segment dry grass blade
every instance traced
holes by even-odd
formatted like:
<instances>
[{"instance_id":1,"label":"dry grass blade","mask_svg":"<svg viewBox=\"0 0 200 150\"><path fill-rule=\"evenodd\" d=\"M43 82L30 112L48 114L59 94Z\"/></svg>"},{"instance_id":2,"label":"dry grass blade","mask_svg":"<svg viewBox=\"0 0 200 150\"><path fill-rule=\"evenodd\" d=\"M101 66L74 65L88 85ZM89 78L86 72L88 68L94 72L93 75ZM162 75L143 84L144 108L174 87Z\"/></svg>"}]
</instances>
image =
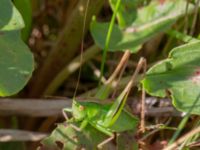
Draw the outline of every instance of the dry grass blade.
<instances>
[{"instance_id":1,"label":"dry grass blade","mask_svg":"<svg viewBox=\"0 0 200 150\"><path fill-rule=\"evenodd\" d=\"M141 116L140 129L143 134L145 131L145 111L146 107L145 106L145 101L146 95L144 87L142 87L142 91L141 102ZM143 63L144 66L143 67L144 77L147 69L147 65L146 58Z\"/></svg>"},{"instance_id":2,"label":"dry grass blade","mask_svg":"<svg viewBox=\"0 0 200 150\"><path fill-rule=\"evenodd\" d=\"M173 150L186 140L193 136L194 135L200 133L200 126L192 130L188 133L176 141L172 144L170 145L163 149L166 150Z\"/></svg>"}]
</instances>

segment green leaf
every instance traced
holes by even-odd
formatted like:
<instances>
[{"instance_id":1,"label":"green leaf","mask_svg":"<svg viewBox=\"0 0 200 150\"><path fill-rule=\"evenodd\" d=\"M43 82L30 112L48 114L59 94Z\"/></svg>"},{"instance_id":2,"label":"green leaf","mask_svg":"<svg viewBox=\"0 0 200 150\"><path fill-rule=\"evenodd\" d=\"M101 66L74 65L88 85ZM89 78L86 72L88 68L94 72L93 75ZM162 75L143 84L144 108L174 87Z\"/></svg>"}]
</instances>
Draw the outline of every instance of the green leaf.
<instances>
[{"instance_id":1,"label":"green leaf","mask_svg":"<svg viewBox=\"0 0 200 150\"><path fill-rule=\"evenodd\" d=\"M8 31L6 32L1 32L0 37L0 88L0 96L4 96L11 95L16 93L25 86L25 85L31 76L33 69L33 58L29 50L29 49L23 42L20 38L20 34L19 31Z\"/></svg>"},{"instance_id":2,"label":"green leaf","mask_svg":"<svg viewBox=\"0 0 200 150\"><path fill-rule=\"evenodd\" d=\"M146 75L144 80L142 82L144 87L149 94L155 96L163 97L167 96L167 93L170 92L173 101L173 105L179 110L185 112L189 112L193 114L200 114L200 42L198 41L174 48L170 53L168 58L155 65L149 69Z\"/></svg>"},{"instance_id":3,"label":"green leaf","mask_svg":"<svg viewBox=\"0 0 200 150\"><path fill-rule=\"evenodd\" d=\"M22 18L20 14L17 10L13 5L10 0L1 0L0 3L0 31L3 31L16 30L20 29L24 27L24 23Z\"/></svg>"},{"instance_id":4,"label":"green leaf","mask_svg":"<svg viewBox=\"0 0 200 150\"><path fill-rule=\"evenodd\" d=\"M180 12L184 13L185 8L182 7L187 4L183 1L185 0L177 0L175 1L166 1L163 4L158 1L150 1L152 2L148 5L138 10L138 12L136 20L133 22L132 23L133 26L139 26L146 23L151 22L174 13L181 13L178 11L182 11Z\"/></svg>"},{"instance_id":5,"label":"green leaf","mask_svg":"<svg viewBox=\"0 0 200 150\"><path fill-rule=\"evenodd\" d=\"M62 146L64 150L71 150L84 148L87 149L95 149L97 145L107 138L109 137L105 135L94 128L88 124L80 133L80 131L76 131L75 129L68 125L61 124L57 126L57 127L51 134L51 135L43 140L42 143L46 148L51 148L58 149L58 145L55 143L60 143ZM80 124L76 124L77 127ZM107 143L106 145L108 145Z\"/></svg>"},{"instance_id":6,"label":"green leaf","mask_svg":"<svg viewBox=\"0 0 200 150\"><path fill-rule=\"evenodd\" d=\"M148 26L144 26L144 28L138 28L135 32L123 31L116 25L114 25L112 35L111 33L111 38L108 49L110 50L108 51L125 50L129 49L132 53L136 53L139 49L141 44L148 40L149 39L153 36L157 34L165 29L166 29L173 23L171 20L167 20L164 22L160 22L158 27L153 24L148 24ZM91 32L96 44L102 48L104 47L105 41L107 31L109 23L97 23L94 19L91 25Z\"/></svg>"},{"instance_id":7,"label":"green leaf","mask_svg":"<svg viewBox=\"0 0 200 150\"><path fill-rule=\"evenodd\" d=\"M154 1L147 6L143 8L138 10L138 15L136 20L131 24L133 25L129 27L125 30L122 30L118 25L114 25L113 30L108 48L111 51L121 50L125 50L129 49L130 51L134 53L138 51L139 47L145 42L151 38L159 33L164 31L168 29L180 16L184 15L185 11L185 7L184 6L186 5L185 1L179 0L175 1L166 1L163 5L159 3ZM105 44L105 41L108 29L109 23L98 23L94 18L93 20L90 29L93 38L96 44L103 48ZM193 6L189 5L189 9L188 12L192 12Z\"/></svg>"}]
</instances>

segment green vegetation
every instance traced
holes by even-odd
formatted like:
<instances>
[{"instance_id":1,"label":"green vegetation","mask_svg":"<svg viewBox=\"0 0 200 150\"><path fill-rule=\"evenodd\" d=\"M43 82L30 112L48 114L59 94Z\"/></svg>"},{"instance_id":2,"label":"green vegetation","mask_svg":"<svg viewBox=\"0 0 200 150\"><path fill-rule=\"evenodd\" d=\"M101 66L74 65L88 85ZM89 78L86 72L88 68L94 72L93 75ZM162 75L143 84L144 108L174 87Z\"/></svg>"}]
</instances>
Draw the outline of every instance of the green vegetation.
<instances>
[{"instance_id":1,"label":"green vegetation","mask_svg":"<svg viewBox=\"0 0 200 150\"><path fill-rule=\"evenodd\" d=\"M171 150L178 149L182 150L199 149L200 131L200 31L200 0L110 0L106 1L98 0L75 0L71 1L59 0L55 1L35 0L0 0L0 107L0 143L0 149L7 150L14 149L61 149L65 150L86 149L116 149L120 150L129 149L135 150L139 149L146 150L157 149ZM54 100L45 99L49 97Z\"/></svg>"}]
</instances>

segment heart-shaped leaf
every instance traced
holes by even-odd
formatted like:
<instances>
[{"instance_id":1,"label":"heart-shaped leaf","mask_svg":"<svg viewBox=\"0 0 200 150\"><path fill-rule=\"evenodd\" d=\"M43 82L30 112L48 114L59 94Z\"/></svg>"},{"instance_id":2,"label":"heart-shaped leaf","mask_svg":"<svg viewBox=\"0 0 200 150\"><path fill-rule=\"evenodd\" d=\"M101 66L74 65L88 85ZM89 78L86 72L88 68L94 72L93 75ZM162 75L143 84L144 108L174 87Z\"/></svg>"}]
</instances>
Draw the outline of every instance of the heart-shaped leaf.
<instances>
[{"instance_id":1,"label":"heart-shaped leaf","mask_svg":"<svg viewBox=\"0 0 200 150\"><path fill-rule=\"evenodd\" d=\"M147 92L151 95L156 96L163 97L167 96L168 91L170 93L173 101L174 106L179 110L185 112L189 112L195 114L200 114L200 41L191 43L175 48L170 52L169 57L165 60L158 63L149 69L149 70L146 74L145 78L142 83Z\"/></svg>"}]
</instances>

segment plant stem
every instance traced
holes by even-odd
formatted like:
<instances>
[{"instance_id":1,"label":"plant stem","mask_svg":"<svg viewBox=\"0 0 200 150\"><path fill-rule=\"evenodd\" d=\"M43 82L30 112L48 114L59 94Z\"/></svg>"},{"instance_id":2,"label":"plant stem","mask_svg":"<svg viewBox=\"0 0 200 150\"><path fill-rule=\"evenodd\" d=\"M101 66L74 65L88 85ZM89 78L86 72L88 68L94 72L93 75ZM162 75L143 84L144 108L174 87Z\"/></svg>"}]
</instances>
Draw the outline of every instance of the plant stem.
<instances>
[{"instance_id":1,"label":"plant stem","mask_svg":"<svg viewBox=\"0 0 200 150\"><path fill-rule=\"evenodd\" d=\"M99 52L100 52L100 50L98 46L94 45L90 47L82 54L83 55L81 63L80 61L80 57L81 57L80 55L70 62L70 64L69 64L63 68L63 70L59 73L58 74L54 79L48 86L43 94L44 95L52 95L66 79L82 65L86 62L92 58Z\"/></svg>"},{"instance_id":2,"label":"plant stem","mask_svg":"<svg viewBox=\"0 0 200 150\"><path fill-rule=\"evenodd\" d=\"M113 13L109 27L108 32L106 38L105 46L103 52L103 56L101 66L101 72L100 76L99 85L100 86L102 75L103 77L105 63L107 54L107 49L108 51L111 36L115 20L117 12L121 2L121 0L117 0L115 7L115 11Z\"/></svg>"}]
</instances>

